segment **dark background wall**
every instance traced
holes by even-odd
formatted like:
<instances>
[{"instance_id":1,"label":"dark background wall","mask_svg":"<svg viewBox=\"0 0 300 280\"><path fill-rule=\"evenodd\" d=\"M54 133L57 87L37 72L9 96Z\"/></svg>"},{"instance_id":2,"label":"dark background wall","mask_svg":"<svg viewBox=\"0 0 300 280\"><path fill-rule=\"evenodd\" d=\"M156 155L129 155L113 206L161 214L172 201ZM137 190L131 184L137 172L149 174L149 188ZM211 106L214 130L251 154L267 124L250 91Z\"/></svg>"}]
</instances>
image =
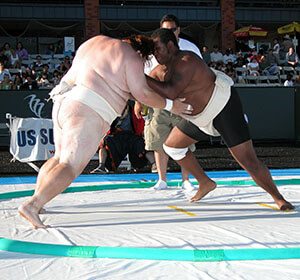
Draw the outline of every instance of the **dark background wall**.
<instances>
[{"instance_id":1,"label":"dark background wall","mask_svg":"<svg viewBox=\"0 0 300 280\"><path fill-rule=\"evenodd\" d=\"M300 116L298 108L300 104L300 88L292 87L236 87L241 99L244 110L249 120L249 127L251 135L254 140L286 140L291 141L300 140ZM6 112L18 117L36 117L51 118L52 102L47 102L49 90L34 90L30 91L1 91L0 98L0 146L9 146L9 132L6 125L8 121L6 118ZM203 141L212 141L212 139L203 133Z\"/></svg>"}]
</instances>

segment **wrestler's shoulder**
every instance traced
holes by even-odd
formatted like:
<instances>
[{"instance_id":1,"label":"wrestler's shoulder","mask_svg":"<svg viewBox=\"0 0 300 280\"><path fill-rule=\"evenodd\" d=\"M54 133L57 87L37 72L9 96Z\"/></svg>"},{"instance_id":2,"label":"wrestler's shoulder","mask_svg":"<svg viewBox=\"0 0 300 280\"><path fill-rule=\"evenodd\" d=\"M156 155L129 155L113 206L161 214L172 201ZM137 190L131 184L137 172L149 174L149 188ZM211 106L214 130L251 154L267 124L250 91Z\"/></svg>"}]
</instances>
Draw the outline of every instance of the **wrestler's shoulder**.
<instances>
[{"instance_id":1,"label":"wrestler's shoulder","mask_svg":"<svg viewBox=\"0 0 300 280\"><path fill-rule=\"evenodd\" d=\"M183 63L189 62L187 63L191 64L197 64L197 65L202 63L202 59L197 55L194 52L185 50L183 51L181 51L179 57L179 61L181 61Z\"/></svg>"}]
</instances>

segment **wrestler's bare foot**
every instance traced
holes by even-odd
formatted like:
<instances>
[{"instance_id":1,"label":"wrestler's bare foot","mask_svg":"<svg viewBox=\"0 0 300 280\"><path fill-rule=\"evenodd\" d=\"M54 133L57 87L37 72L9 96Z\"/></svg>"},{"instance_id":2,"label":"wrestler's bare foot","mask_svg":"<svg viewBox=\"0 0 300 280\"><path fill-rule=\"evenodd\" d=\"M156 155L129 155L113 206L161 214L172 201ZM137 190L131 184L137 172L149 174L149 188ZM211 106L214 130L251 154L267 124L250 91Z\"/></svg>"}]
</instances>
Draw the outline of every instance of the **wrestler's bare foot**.
<instances>
[{"instance_id":1,"label":"wrestler's bare foot","mask_svg":"<svg viewBox=\"0 0 300 280\"><path fill-rule=\"evenodd\" d=\"M209 181L206 185L202 184L201 187L199 184L199 188L195 196L190 199L190 202L194 202L199 200L201 199L216 188L217 184L213 181Z\"/></svg>"},{"instance_id":2,"label":"wrestler's bare foot","mask_svg":"<svg viewBox=\"0 0 300 280\"><path fill-rule=\"evenodd\" d=\"M275 200L276 204L277 204L279 209L282 211L288 210L292 210L296 208L290 203L283 198L281 199Z\"/></svg>"},{"instance_id":3,"label":"wrestler's bare foot","mask_svg":"<svg viewBox=\"0 0 300 280\"><path fill-rule=\"evenodd\" d=\"M29 203L25 203L19 207L18 210L19 214L23 216L25 218L32 224L35 229L40 228L47 228L51 226L44 225L41 221L39 217L39 213L40 209L38 209L31 204Z\"/></svg>"}]
</instances>

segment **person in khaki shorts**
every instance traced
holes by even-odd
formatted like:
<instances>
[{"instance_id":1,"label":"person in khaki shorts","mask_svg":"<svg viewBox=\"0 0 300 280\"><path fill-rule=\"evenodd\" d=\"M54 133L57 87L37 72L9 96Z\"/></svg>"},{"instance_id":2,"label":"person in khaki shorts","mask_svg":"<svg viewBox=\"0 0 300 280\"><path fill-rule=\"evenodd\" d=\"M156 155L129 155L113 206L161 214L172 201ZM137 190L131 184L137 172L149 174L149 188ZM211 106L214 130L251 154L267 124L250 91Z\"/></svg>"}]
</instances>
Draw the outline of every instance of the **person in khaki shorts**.
<instances>
[{"instance_id":1,"label":"person in khaki shorts","mask_svg":"<svg viewBox=\"0 0 300 280\"><path fill-rule=\"evenodd\" d=\"M148 114L144 129L146 149L150 151L153 150L159 179L154 188L158 190L167 188L166 177L168 160L169 156L163 151L163 144L171 131L182 119L182 118L166 111L167 110L149 108ZM173 15L165 15L160 22L160 27L172 30L177 39L180 49L192 51L202 58L201 54L196 45L184 39L179 38L180 30L180 24L178 18ZM181 169L182 175L182 186L184 190L191 191L195 189L189 180L189 172L183 168ZM158 64L154 55L149 64L146 64L144 71L148 75ZM189 147L192 152L196 150L194 144Z\"/></svg>"},{"instance_id":2,"label":"person in khaki shorts","mask_svg":"<svg viewBox=\"0 0 300 280\"><path fill-rule=\"evenodd\" d=\"M163 189L167 188L166 180L167 166L169 157L163 150L163 144L167 138L171 131L182 119L180 116L174 114L162 109L152 108L150 107L145 125L144 135L145 133L145 142L146 144L145 149L149 151L154 151L155 158L159 179L153 189ZM187 190L195 190L194 186L190 183L189 178L189 172L182 168L182 187ZM192 153L195 151L195 146L194 144L189 147Z\"/></svg>"}]
</instances>

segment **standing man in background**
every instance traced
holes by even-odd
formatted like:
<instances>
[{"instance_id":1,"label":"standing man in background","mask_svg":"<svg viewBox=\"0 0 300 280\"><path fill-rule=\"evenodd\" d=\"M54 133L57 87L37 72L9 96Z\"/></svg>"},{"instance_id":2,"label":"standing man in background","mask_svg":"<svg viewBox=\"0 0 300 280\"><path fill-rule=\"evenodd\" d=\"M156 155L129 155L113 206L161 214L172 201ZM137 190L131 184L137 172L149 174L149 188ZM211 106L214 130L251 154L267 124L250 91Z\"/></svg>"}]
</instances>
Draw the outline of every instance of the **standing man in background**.
<instances>
[{"instance_id":1,"label":"standing man in background","mask_svg":"<svg viewBox=\"0 0 300 280\"><path fill-rule=\"evenodd\" d=\"M145 136L145 149L149 151L153 150L159 179L154 188L158 190L167 188L166 178L167 168L169 156L163 151L163 144L171 131L182 119L182 117L169 112L163 109L155 108L149 108L147 119L145 124L145 128L144 132ZM179 38L180 31L180 24L178 18L171 14L163 16L160 22L160 28L170 29L175 35L181 50L186 50L194 52L201 58L202 58L201 54L197 46L189 41L181 38ZM194 186L189 182L189 172L183 168L181 169L182 175L182 186L184 189L189 191L194 190ZM149 62L145 64L144 70L145 74L150 74L155 67L159 65L154 56ZM194 144L189 147L192 152L196 151ZM137 111L141 111L142 107L140 107ZM137 106L141 106L141 104L137 104Z\"/></svg>"}]
</instances>

